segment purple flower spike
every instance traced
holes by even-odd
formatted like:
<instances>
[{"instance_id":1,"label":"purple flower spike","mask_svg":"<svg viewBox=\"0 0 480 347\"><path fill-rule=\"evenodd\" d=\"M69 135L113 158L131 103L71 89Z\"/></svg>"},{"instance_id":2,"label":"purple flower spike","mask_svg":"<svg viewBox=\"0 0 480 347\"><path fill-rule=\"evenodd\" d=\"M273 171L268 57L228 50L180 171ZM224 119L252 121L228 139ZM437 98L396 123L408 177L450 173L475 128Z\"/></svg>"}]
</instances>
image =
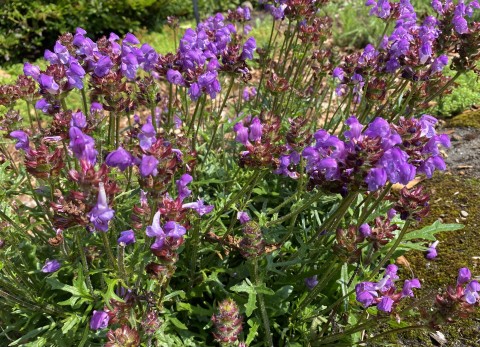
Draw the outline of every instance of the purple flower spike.
<instances>
[{"instance_id":1,"label":"purple flower spike","mask_svg":"<svg viewBox=\"0 0 480 347\"><path fill-rule=\"evenodd\" d=\"M134 243L135 243L136 239L135 240L135 235L132 229L124 231L123 231L117 241L118 244L123 243L126 245L128 245Z\"/></svg>"},{"instance_id":2,"label":"purple flower spike","mask_svg":"<svg viewBox=\"0 0 480 347\"><path fill-rule=\"evenodd\" d=\"M61 265L57 260L47 260L41 270L44 273L52 273L57 271L60 269Z\"/></svg>"},{"instance_id":3,"label":"purple flower spike","mask_svg":"<svg viewBox=\"0 0 480 347\"><path fill-rule=\"evenodd\" d=\"M94 226L96 230L104 232L108 231L108 225L110 220L114 218L115 211L109 208L106 194L103 181L99 183L99 188L97 204L94 207L88 214L90 221Z\"/></svg>"},{"instance_id":4,"label":"purple flower spike","mask_svg":"<svg viewBox=\"0 0 480 347\"><path fill-rule=\"evenodd\" d=\"M432 260L437 257L437 252L436 248L439 242L440 241L436 241L430 245L427 250L427 254L425 255L426 259L431 260Z\"/></svg>"},{"instance_id":5,"label":"purple flower spike","mask_svg":"<svg viewBox=\"0 0 480 347\"><path fill-rule=\"evenodd\" d=\"M158 172L157 166L159 162L155 157L148 155L143 155L140 166L140 174L144 177L146 177L150 175L155 176L159 173Z\"/></svg>"},{"instance_id":6,"label":"purple flower spike","mask_svg":"<svg viewBox=\"0 0 480 347\"><path fill-rule=\"evenodd\" d=\"M471 277L471 273L469 269L467 268L460 268L459 271L457 279L457 285L460 285L465 283L469 281Z\"/></svg>"},{"instance_id":7,"label":"purple flower spike","mask_svg":"<svg viewBox=\"0 0 480 347\"><path fill-rule=\"evenodd\" d=\"M87 125L87 123L85 115L80 111L78 112L72 113L72 118L70 124L71 127L75 127L74 126L82 129L86 127Z\"/></svg>"},{"instance_id":8,"label":"purple flower spike","mask_svg":"<svg viewBox=\"0 0 480 347\"><path fill-rule=\"evenodd\" d=\"M186 228L181 225L180 224L173 221L168 221L164 226L164 230L167 236L175 238L179 238L186 234Z\"/></svg>"},{"instance_id":9,"label":"purple flower spike","mask_svg":"<svg viewBox=\"0 0 480 347\"><path fill-rule=\"evenodd\" d=\"M191 175L187 174L185 174L180 178L181 179L176 181L176 184L180 200L182 201L191 194L191 190L188 189L187 186L193 179Z\"/></svg>"},{"instance_id":10,"label":"purple flower spike","mask_svg":"<svg viewBox=\"0 0 480 347\"><path fill-rule=\"evenodd\" d=\"M18 141L15 145L15 147L17 150L21 149L25 151L29 150L29 140L28 136L25 132L20 130L17 130L12 132L11 131L10 136Z\"/></svg>"},{"instance_id":11,"label":"purple flower spike","mask_svg":"<svg viewBox=\"0 0 480 347\"><path fill-rule=\"evenodd\" d=\"M244 224L251 220L250 219L249 215L245 212L243 211L239 211L237 214L237 220L239 220L241 224Z\"/></svg>"},{"instance_id":12,"label":"purple flower spike","mask_svg":"<svg viewBox=\"0 0 480 347\"><path fill-rule=\"evenodd\" d=\"M114 167L118 167L122 172L126 170L128 167L132 165L133 159L132 155L122 147L119 147L118 149L108 154L105 161L108 166Z\"/></svg>"},{"instance_id":13,"label":"purple flower spike","mask_svg":"<svg viewBox=\"0 0 480 347\"><path fill-rule=\"evenodd\" d=\"M313 288L317 285L319 281L317 279L317 275L315 275L311 277L305 279L305 284L309 290L313 290Z\"/></svg>"},{"instance_id":14,"label":"purple flower spike","mask_svg":"<svg viewBox=\"0 0 480 347\"><path fill-rule=\"evenodd\" d=\"M213 210L214 206L212 205L205 205L203 200L201 199L200 199L196 202L195 202L184 204L181 206L184 208L189 208L193 209L201 216L209 213Z\"/></svg>"},{"instance_id":15,"label":"purple flower spike","mask_svg":"<svg viewBox=\"0 0 480 347\"><path fill-rule=\"evenodd\" d=\"M253 37L249 37L251 38L248 38L243 47L243 50L241 55L241 59L244 60L249 59L253 59L253 52L255 51L256 47L256 41Z\"/></svg>"},{"instance_id":16,"label":"purple flower spike","mask_svg":"<svg viewBox=\"0 0 480 347\"><path fill-rule=\"evenodd\" d=\"M109 322L109 317L107 313L103 311L98 311L94 310L93 313L90 323L90 329L93 330L98 330L103 329L107 327Z\"/></svg>"}]
</instances>

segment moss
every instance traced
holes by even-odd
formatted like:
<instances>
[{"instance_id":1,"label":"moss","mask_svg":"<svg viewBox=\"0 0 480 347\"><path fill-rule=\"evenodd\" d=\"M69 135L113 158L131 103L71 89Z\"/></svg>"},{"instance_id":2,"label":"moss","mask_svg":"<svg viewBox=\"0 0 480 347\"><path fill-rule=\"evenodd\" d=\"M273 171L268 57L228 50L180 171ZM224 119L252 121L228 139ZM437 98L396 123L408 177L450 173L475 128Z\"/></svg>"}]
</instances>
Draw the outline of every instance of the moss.
<instances>
[{"instance_id":1,"label":"moss","mask_svg":"<svg viewBox=\"0 0 480 347\"><path fill-rule=\"evenodd\" d=\"M480 128L480 110L475 111L465 112L453 118L453 119L448 122L448 126L451 127L465 127Z\"/></svg>"},{"instance_id":2,"label":"moss","mask_svg":"<svg viewBox=\"0 0 480 347\"><path fill-rule=\"evenodd\" d=\"M465 225L465 228L457 231L437 234L440 242L437 248L439 256L433 261L429 261L424 258L424 254L417 252L408 253L406 256L412 267L414 274L422 281L422 292L430 296L432 301L435 294L443 290L449 285L455 285L458 269L462 267L469 267L472 271L473 276L480 276L480 262L471 257L480 256L478 239L480 235L480 208L480 180L474 179L467 179L439 173L425 184L430 191L431 212L428 217L422 222L422 226L431 224L440 217L445 224L459 222ZM478 338L480 311L468 320L462 320L439 329L444 333L449 346L477 346ZM408 346L433 346L427 332L421 331L413 331L402 335L401 341L406 342ZM459 213L463 210L469 213L464 220Z\"/></svg>"}]
</instances>

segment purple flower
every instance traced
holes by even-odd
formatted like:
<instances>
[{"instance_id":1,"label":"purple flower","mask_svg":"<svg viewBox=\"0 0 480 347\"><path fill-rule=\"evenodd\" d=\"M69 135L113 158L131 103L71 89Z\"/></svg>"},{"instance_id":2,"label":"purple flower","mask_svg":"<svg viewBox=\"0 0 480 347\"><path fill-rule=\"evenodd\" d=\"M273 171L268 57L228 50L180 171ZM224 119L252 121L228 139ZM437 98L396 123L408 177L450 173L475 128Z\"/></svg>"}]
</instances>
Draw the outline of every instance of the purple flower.
<instances>
[{"instance_id":1,"label":"purple flower","mask_svg":"<svg viewBox=\"0 0 480 347\"><path fill-rule=\"evenodd\" d=\"M252 142L253 141L261 140L262 134L262 129L263 127L260 121L256 116L252 121L252 122L249 128L249 138Z\"/></svg>"},{"instance_id":2,"label":"purple flower","mask_svg":"<svg viewBox=\"0 0 480 347\"><path fill-rule=\"evenodd\" d=\"M94 66L94 74L99 77L103 77L108 74L110 70L113 66L113 64L109 56L102 56L96 63Z\"/></svg>"},{"instance_id":3,"label":"purple flower","mask_svg":"<svg viewBox=\"0 0 480 347\"><path fill-rule=\"evenodd\" d=\"M70 141L69 145L77 159L79 160L84 170L94 166L96 162L96 157L98 152L94 148L95 143L93 138L89 136L84 134L79 128L75 127L71 127L69 131Z\"/></svg>"},{"instance_id":4,"label":"purple flower","mask_svg":"<svg viewBox=\"0 0 480 347\"><path fill-rule=\"evenodd\" d=\"M132 244L132 243L136 242L135 235L132 229L124 231L123 231L117 241L118 244L123 243L126 245Z\"/></svg>"},{"instance_id":5,"label":"purple flower","mask_svg":"<svg viewBox=\"0 0 480 347\"><path fill-rule=\"evenodd\" d=\"M140 174L144 177L146 177L150 175L155 176L159 173L158 172L157 166L160 162L153 156L147 155L143 155L140 166Z\"/></svg>"},{"instance_id":6,"label":"purple flower","mask_svg":"<svg viewBox=\"0 0 480 347\"><path fill-rule=\"evenodd\" d=\"M391 208L387 213L387 218L390 220L392 220L397 213L397 211L395 209Z\"/></svg>"},{"instance_id":7,"label":"purple flower","mask_svg":"<svg viewBox=\"0 0 480 347\"><path fill-rule=\"evenodd\" d=\"M377 296L378 298L378 294L376 291L376 284L372 282L362 282L358 284L357 284L355 288L356 294L356 300L362 304L365 308L368 307L373 304L374 301Z\"/></svg>"},{"instance_id":8,"label":"purple flower","mask_svg":"<svg viewBox=\"0 0 480 347\"><path fill-rule=\"evenodd\" d=\"M96 330L103 329L107 327L109 322L109 316L106 312L102 311L98 311L94 310L93 313L92 317L90 321L90 329L92 330Z\"/></svg>"},{"instance_id":9,"label":"purple flower","mask_svg":"<svg viewBox=\"0 0 480 347\"><path fill-rule=\"evenodd\" d=\"M144 150L148 150L153 144L156 140L156 134L155 130L153 126L151 117L148 117L147 122L143 125L139 134L138 137L140 143L140 147Z\"/></svg>"},{"instance_id":10,"label":"purple flower","mask_svg":"<svg viewBox=\"0 0 480 347\"><path fill-rule=\"evenodd\" d=\"M437 252L436 248L439 242L440 241L436 241L430 245L427 250L427 254L425 255L426 259L431 260L437 257Z\"/></svg>"},{"instance_id":11,"label":"purple flower","mask_svg":"<svg viewBox=\"0 0 480 347\"><path fill-rule=\"evenodd\" d=\"M38 81L40 77L40 71L39 67L31 64L27 62L27 63L24 64L23 71L26 76L31 76L34 80Z\"/></svg>"},{"instance_id":12,"label":"purple flower","mask_svg":"<svg viewBox=\"0 0 480 347\"><path fill-rule=\"evenodd\" d=\"M245 87L243 91L242 96L245 101L250 101L257 93L257 92L255 87L248 88L250 87Z\"/></svg>"},{"instance_id":13,"label":"purple flower","mask_svg":"<svg viewBox=\"0 0 480 347\"><path fill-rule=\"evenodd\" d=\"M182 75L179 71L171 69L168 69L166 77L168 82L169 82L176 85L183 86L185 83Z\"/></svg>"},{"instance_id":14,"label":"purple flower","mask_svg":"<svg viewBox=\"0 0 480 347\"><path fill-rule=\"evenodd\" d=\"M196 100L200 97L202 93L198 83L194 82L196 83L192 83L190 87L188 92L191 99L191 100L195 101Z\"/></svg>"},{"instance_id":15,"label":"purple flower","mask_svg":"<svg viewBox=\"0 0 480 347\"><path fill-rule=\"evenodd\" d=\"M45 113L48 113L50 109L51 105L51 104L48 103L47 100L42 98L43 99L38 100L35 105L35 108L40 110Z\"/></svg>"},{"instance_id":16,"label":"purple flower","mask_svg":"<svg viewBox=\"0 0 480 347\"><path fill-rule=\"evenodd\" d=\"M457 280L457 285L460 285L465 283L469 281L471 277L471 273L469 269L467 268L462 268L460 269L459 270Z\"/></svg>"},{"instance_id":17,"label":"purple flower","mask_svg":"<svg viewBox=\"0 0 480 347\"><path fill-rule=\"evenodd\" d=\"M168 237L177 238L177 239L182 237L186 232L186 228L179 224L179 223L172 221L170 221L165 224L163 229Z\"/></svg>"},{"instance_id":18,"label":"purple flower","mask_svg":"<svg viewBox=\"0 0 480 347\"><path fill-rule=\"evenodd\" d=\"M47 260L41 270L44 273L52 273L57 271L60 269L61 265L58 261L54 259L55 260Z\"/></svg>"},{"instance_id":19,"label":"purple flower","mask_svg":"<svg viewBox=\"0 0 480 347\"><path fill-rule=\"evenodd\" d=\"M380 301L377 306L380 311L387 312L391 312L392 307L394 302L390 297L386 296L384 296Z\"/></svg>"},{"instance_id":20,"label":"purple flower","mask_svg":"<svg viewBox=\"0 0 480 347\"><path fill-rule=\"evenodd\" d=\"M70 126L72 127L85 128L87 125L87 123L85 115L80 111L77 112L73 113L72 112L72 117L70 122Z\"/></svg>"},{"instance_id":21,"label":"purple flower","mask_svg":"<svg viewBox=\"0 0 480 347\"><path fill-rule=\"evenodd\" d=\"M237 135L235 139L238 142L242 143L243 145L247 145L248 141L248 128L247 128L240 122L239 122L234 125L233 129L236 133Z\"/></svg>"},{"instance_id":22,"label":"purple flower","mask_svg":"<svg viewBox=\"0 0 480 347\"><path fill-rule=\"evenodd\" d=\"M332 77L335 79L339 79L337 80L342 81L344 78L345 74L343 69L339 67L337 67L333 70L332 75Z\"/></svg>"},{"instance_id":23,"label":"purple flower","mask_svg":"<svg viewBox=\"0 0 480 347\"><path fill-rule=\"evenodd\" d=\"M118 167L121 171L125 171L128 167L132 165L133 159L132 155L122 147L119 147L117 150L110 152L107 156L105 161L108 166L114 167Z\"/></svg>"},{"instance_id":24,"label":"purple flower","mask_svg":"<svg viewBox=\"0 0 480 347\"><path fill-rule=\"evenodd\" d=\"M152 221L152 225L147 227L146 230L146 235L149 237L164 237L165 235L164 231L163 230L160 225L160 220L161 212L157 211L154 216Z\"/></svg>"},{"instance_id":25,"label":"purple flower","mask_svg":"<svg viewBox=\"0 0 480 347\"><path fill-rule=\"evenodd\" d=\"M359 231L363 238L366 238L370 236L371 234L371 229L370 227L366 222L359 227Z\"/></svg>"},{"instance_id":26,"label":"purple flower","mask_svg":"<svg viewBox=\"0 0 480 347\"><path fill-rule=\"evenodd\" d=\"M29 138L27 134L23 131L19 130L15 130L10 133L11 137L17 140L17 142L14 147L18 150L21 149L25 151L29 150Z\"/></svg>"},{"instance_id":27,"label":"purple flower","mask_svg":"<svg viewBox=\"0 0 480 347\"><path fill-rule=\"evenodd\" d=\"M317 275L315 275L311 277L305 279L305 284L309 290L311 290L317 285L319 281L317 279Z\"/></svg>"},{"instance_id":28,"label":"purple flower","mask_svg":"<svg viewBox=\"0 0 480 347\"><path fill-rule=\"evenodd\" d=\"M412 288L421 288L421 285L419 280L417 279L413 279L411 280L405 280L404 285L402 290L402 294L404 297L407 296L413 297L414 296Z\"/></svg>"},{"instance_id":29,"label":"purple flower","mask_svg":"<svg viewBox=\"0 0 480 347\"><path fill-rule=\"evenodd\" d=\"M127 33L123 41L124 43L128 43L134 45L139 44L140 42L136 37L136 36L130 33Z\"/></svg>"},{"instance_id":30,"label":"purple flower","mask_svg":"<svg viewBox=\"0 0 480 347\"><path fill-rule=\"evenodd\" d=\"M239 220L241 224L245 224L246 222L250 221L250 218L248 214L244 211L239 211L237 214L237 220Z\"/></svg>"},{"instance_id":31,"label":"purple flower","mask_svg":"<svg viewBox=\"0 0 480 347\"><path fill-rule=\"evenodd\" d=\"M99 113L103 111L103 105L97 102L92 102L90 109L90 114Z\"/></svg>"},{"instance_id":32,"label":"purple flower","mask_svg":"<svg viewBox=\"0 0 480 347\"><path fill-rule=\"evenodd\" d=\"M110 220L114 218L115 211L109 208L106 194L103 181L99 183L97 204L93 208L88 214L90 221L94 226L97 231L102 231L104 232L108 231L108 225Z\"/></svg>"},{"instance_id":33,"label":"purple flower","mask_svg":"<svg viewBox=\"0 0 480 347\"><path fill-rule=\"evenodd\" d=\"M193 180L192 176L188 174L183 174L180 179L176 181L177 190L179 195L180 200L182 201L191 194L191 190L188 189L187 186Z\"/></svg>"},{"instance_id":34,"label":"purple flower","mask_svg":"<svg viewBox=\"0 0 480 347\"><path fill-rule=\"evenodd\" d=\"M433 74L439 72L441 72L448 63L448 57L445 55L441 55L434 60L431 66L431 73Z\"/></svg>"},{"instance_id":35,"label":"purple flower","mask_svg":"<svg viewBox=\"0 0 480 347\"><path fill-rule=\"evenodd\" d=\"M59 85L55 82L53 77L42 73L41 75L40 73L39 83L41 88L49 92L47 93L53 94L57 94L59 90Z\"/></svg>"},{"instance_id":36,"label":"purple flower","mask_svg":"<svg viewBox=\"0 0 480 347\"><path fill-rule=\"evenodd\" d=\"M368 173L365 179L365 183L366 182L368 186L368 191L373 192L377 190L385 185L387 179L387 175L384 169L382 168L372 168Z\"/></svg>"},{"instance_id":37,"label":"purple flower","mask_svg":"<svg viewBox=\"0 0 480 347\"><path fill-rule=\"evenodd\" d=\"M132 53L128 53L126 56L122 57L121 68L122 73L127 79L131 80L135 79L136 73L139 66L139 64L136 56Z\"/></svg>"},{"instance_id":38,"label":"purple flower","mask_svg":"<svg viewBox=\"0 0 480 347\"><path fill-rule=\"evenodd\" d=\"M468 25L466 20L463 16L459 15L453 17L452 22L454 26L455 31L459 34L464 34L468 32Z\"/></svg>"},{"instance_id":39,"label":"purple flower","mask_svg":"<svg viewBox=\"0 0 480 347\"><path fill-rule=\"evenodd\" d=\"M200 199L196 202L193 202L185 204L182 205L183 208L189 208L193 209L201 216L209 213L213 210L214 206L212 205L205 205L203 200L199 198Z\"/></svg>"},{"instance_id":40,"label":"purple flower","mask_svg":"<svg viewBox=\"0 0 480 347\"><path fill-rule=\"evenodd\" d=\"M249 59L253 59L253 52L255 51L256 47L256 40L252 37L251 37L247 39L247 40L244 44L242 53L240 58L243 60Z\"/></svg>"},{"instance_id":41,"label":"purple flower","mask_svg":"<svg viewBox=\"0 0 480 347\"><path fill-rule=\"evenodd\" d=\"M472 305L479 301L480 297L478 293L480 290L480 284L476 281L471 281L466 287L464 293L464 297L466 301L467 302Z\"/></svg>"}]
</instances>

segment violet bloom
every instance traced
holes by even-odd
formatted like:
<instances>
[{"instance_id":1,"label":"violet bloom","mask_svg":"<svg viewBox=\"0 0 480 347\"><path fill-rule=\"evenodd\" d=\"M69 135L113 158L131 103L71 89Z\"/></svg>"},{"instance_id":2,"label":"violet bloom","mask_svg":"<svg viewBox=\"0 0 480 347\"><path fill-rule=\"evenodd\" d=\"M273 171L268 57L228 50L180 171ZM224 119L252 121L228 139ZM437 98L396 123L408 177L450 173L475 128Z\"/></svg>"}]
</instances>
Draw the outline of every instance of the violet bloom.
<instances>
[{"instance_id":1,"label":"violet bloom","mask_svg":"<svg viewBox=\"0 0 480 347\"><path fill-rule=\"evenodd\" d=\"M186 228L184 227L180 224L176 222L172 221L168 221L164 226L163 229L168 237L170 237L178 239L182 237L186 232Z\"/></svg>"},{"instance_id":2,"label":"violet bloom","mask_svg":"<svg viewBox=\"0 0 480 347\"><path fill-rule=\"evenodd\" d=\"M239 122L234 125L233 129L236 133L237 135L235 139L238 142L242 143L243 145L247 145L248 141L248 128L247 128L240 122Z\"/></svg>"},{"instance_id":3,"label":"violet bloom","mask_svg":"<svg viewBox=\"0 0 480 347\"><path fill-rule=\"evenodd\" d=\"M103 111L103 105L97 102L92 102L90 109L90 114L99 113Z\"/></svg>"},{"instance_id":4,"label":"violet bloom","mask_svg":"<svg viewBox=\"0 0 480 347\"><path fill-rule=\"evenodd\" d=\"M394 302L390 297L386 296L384 296L380 301L377 306L377 307L380 311L387 312L391 312Z\"/></svg>"},{"instance_id":5,"label":"violet bloom","mask_svg":"<svg viewBox=\"0 0 480 347\"><path fill-rule=\"evenodd\" d=\"M317 275L315 275L311 277L305 279L305 284L309 290L313 290L313 288L317 285L319 281L317 279Z\"/></svg>"},{"instance_id":6,"label":"violet bloom","mask_svg":"<svg viewBox=\"0 0 480 347\"><path fill-rule=\"evenodd\" d=\"M437 257L437 252L436 248L439 242L438 240L437 240L429 246L427 250L427 254L425 255L426 259L431 260L432 260Z\"/></svg>"},{"instance_id":7,"label":"violet bloom","mask_svg":"<svg viewBox=\"0 0 480 347\"><path fill-rule=\"evenodd\" d=\"M192 176L188 174L183 174L180 179L176 181L176 184L179 198L182 201L191 194L191 190L188 189L187 186L193 180Z\"/></svg>"},{"instance_id":8,"label":"violet bloom","mask_svg":"<svg viewBox=\"0 0 480 347\"><path fill-rule=\"evenodd\" d=\"M23 71L26 76L31 76L35 81L36 79L37 83L40 77L40 71L39 67L31 64L27 62L27 63L24 64Z\"/></svg>"},{"instance_id":9,"label":"violet bloom","mask_svg":"<svg viewBox=\"0 0 480 347\"><path fill-rule=\"evenodd\" d=\"M136 73L139 66L139 64L136 56L132 53L128 53L126 56L122 57L121 65L121 69L122 73L127 79L131 80L135 79Z\"/></svg>"},{"instance_id":10,"label":"violet bloom","mask_svg":"<svg viewBox=\"0 0 480 347\"><path fill-rule=\"evenodd\" d=\"M136 242L135 235L132 229L124 231L123 231L117 241L118 244L123 243L126 245L128 245Z\"/></svg>"},{"instance_id":11,"label":"violet bloom","mask_svg":"<svg viewBox=\"0 0 480 347\"><path fill-rule=\"evenodd\" d=\"M97 204L93 208L88 214L90 221L94 226L97 231L108 232L108 227L109 221L114 218L115 210L108 208L108 202L103 182L99 183Z\"/></svg>"},{"instance_id":12,"label":"violet bloom","mask_svg":"<svg viewBox=\"0 0 480 347\"><path fill-rule=\"evenodd\" d=\"M95 143L93 138L83 133L79 128L75 127L71 127L69 131L70 141L69 147L71 148L75 156L79 160L84 171L94 166L96 162L96 157L98 153L94 147Z\"/></svg>"},{"instance_id":13,"label":"violet bloom","mask_svg":"<svg viewBox=\"0 0 480 347\"><path fill-rule=\"evenodd\" d=\"M159 173L158 172L157 166L160 162L153 156L147 155L143 155L141 162L140 167L139 166L141 176L146 177L150 175L155 176Z\"/></svg>"},{"instance_id":14,"label":"violet bloom","mask_svg":"<svg viewBox=\"0 0 480 347\"><path fill-rule=\"evenodd\" d=\"M357 284L355 288L356 294L356 300L362 304L365 308L371 306L376 298L378 297L378 294L376 290L376 284L372 282L362 282L358 284Z\"/></svg>"},{"instance_id":15,"label":"violet bloom","mask_svg":"<svg viewBox=\"0 0 480 347\"><path fill-rule=\"evenodd\" d=\"M261 140L263 126L260 121L256 116L252 121L252 122L249 128L249 138L252 142L253 141Z\"/></svg>"},{"instance_id":16,"label":"violet bloom","mask_svg":"<svg viewBox=\"0 0 480 347\"><path fill-rule=\"evenodd\" d=\"M105 163L109 166L114 167L118 167L122 172L126 170L128 167L132 165L133 159L132 155L122 147L119 147L118 149L109 153L106 158Z\"/></svg>"},{"instance_id":17,"label":"violet bloom","mask_svg":"<svg viewBox=\"0 0 480 347\"><path fill-rule=\"evenodd\" d=\"M148 116L147 122L143 125L139 134L138 137L140 143L140 147L144 150L148 150L152 146L155 141L156 143L156 133L152 123L152 118Z\"/></svg>"},{"instance_id":18,"label":"violet bloom","mask_svg":"<svg viewBox=\"0 0 480 347\"><path fill-rule=\"evenodd\" d=\"M162 249L165 241L166 235L160 225L160 213L161 212L157 211L153 218L152 225L147 227L146 230L146 235L149 237L155 237L155 242L151 245L151 249L155 250L159 250Z\"/></svg>"},{"instance_id":19,"label":"violet bloom","mask_svg":"<svg viewBox=\"0 0 480 347\"><path fill-rule=\"evenodd\" d=\"M245 87L242 94L242 98L246 101L250 101L255 95L256 97L257 92L255 87L250 87L252 88L246 87Z\"/></svg>"},{"instance_id":20,"label":"violet bloom","mask_svg":"<svg viewBox=\"0 0 480 347\"><path fill-rule=\"evenodd\" d=\"M166 76L167 80L169 83L177 85L182 86L185 84L182 74L178 71L177 70L169 69Z\"/></svg>"},{"instance_id":21,"label":"violet bloom","mask_svg":"<svg viewBox=\"0 0 480 347\"><path fill-rule=\"evenodd\" d=\"M365 183L366 182L368 186L368 191L373 192L384 186L387 180L387 175L384 169L382 168L372 168L368 173L365 179Z\"/></svg>"},{"instance_id":22,"label":"violet bloom","mask_svg":"<svg viewBox=\"0 0 480 347\"><path fill-rule=\"evenodd\" d=\"M363 223L359 228L360 235L364 238L366 238L370 236L371 234L371 230L370 226L366 223Z\"/></svg>"},{"instance_id":23,"label":"violet bloom","mask_svg":"<svg viewBox=\"0 0 480 347\"><path fill-rule=\"evenodd\" d=\"M390 209L387 213L387 218L390 220L392 220L397 213L397 211L396 210L392 208L393 209Z\"/></svg>"},{"instance_id":24,"label":"violet bloom","mask_svg":"<svg viewBox=\"0 0 480 347\"><path fill-rule=\"evenodd\" d=\"M439 72L441 72L448 63L448 57L445 55L441 55L434 60L431 66L431 73L433 74Z\"/></svg>"},{"instance_id":25,"label":"violet bloom","mask_svg":"<svg viewBox=\"0 0 480 347\"><path fill-rule=\"evenodd\" d=\"M128 43L132 45L135 45L140 43L140 42L136 37L136 36L131 33L127 33L124 38L123 43Z\"/></svg>"},{"instance_id":26,"label":"violet bloom","mask_svg":"<svg viewBox=\"0 0 480 347\"><path fill-rule=\"evenodd\" d=\"M42 73L39 78L39 83L41 88L47 91L48 93L53 94L57 94L59 91L59 86L55 81L53 77Z\"/></svg>"},{"instance_id":27,"label":"violet bloom","mask_svg":"<svg viewBox=\"0 0 480 347\"><path fill-rule=\"evenodd\" d=\"M18 150L21 149L25 151L29 150L29 139L28 134L21 130L15 130L10 133L10 137L11 137L17 140L17 142L14 147Z\"/></svg>"},{"instance_id":28,"label":"violet bloom","mask_svg":"<svg viewBox=\"0 0 480 347\"><path fill-rule=\"evenodd\" d=\"M457 280L457 285L460 285L465 283L469 281L471 277L471 273L469 269L465 267L466 268L463 268L459 269Z\"/></svg>"},{"instance_id":29,"label":"violet bloom","mask_svg":"<svg viewBox=\"0 0 480 347\"><path fill-rule=\"evenodd\" d=\"M209 213L213 210L214 206L212 205L205 205L203 200L200 197L197 202L193 202L185 204L182 205L183 208L188 208L193 209L201 216Z\"/></svg>"},{"instance_id":30,"label":"violet bloom","mask_svg":"<svg viewBox=\"0 0 480 347\"><path fill-rule=\"evenodd\" d=\"M344 77L345 74L343 69L339 67L337 67L333 70L332 75L332 77L335 79L339 79L337 80L341 81L345 78Z\"/></svg>"},{"instance_id":31,"label":"violet bloom","mask_svg":"<svg viewBox=\"0 0 480 347\"><path fill-rule=\"evenodd\" d=\"M109 316L106 312L102 311L98 311L94 310L90 322L90 329L92 330L96 330L103 329L107 327L109 322Z\"/></svg>"},{"instance_id":32,"label":"violet bloom","mask_svg":"<svg viewBox=\"0 0 480 347\"><path fill-rule=\"evenodd\" d=\"M103 77L108 74L110 70L113 66L113 62L111 60L109 56L103 56L95 63L94 68L94 74L99 77Z\"/></svg>"},{"instance_id":33,"label":"violet bloom","mask_svg":"<svg viewBox=\"0 0 480 347\"><path fill-rule=\"evenodd\" d=\"M80 111L78 112L76 112L72 113L70 124L71 127L77 127L82 129L86 127L87 125L87 123L85 115Z\"/></svg>"},{"instance_id":34,"label":"violet bloom","mask_svg":"<svg viewBox=\"0 0 480 347\"><path fill-rule=\"evenodd\" d=\"M250 219L249 215L244 211L239 211L237 214L237 220L239 220L241 224L244 224L251 220Z\"/></svg>"},{"instance_id":35,"label":"violet bloom","mask_svg":"<svg viewBox=\"0 0 480 347\"><path fill-rule=\"evenodd\" d=\"M83 79L86 73L82 66L78 63L75 58L71 57L70 60L70 65L68 70L67 68L66 75L68 80L68 84L70 88L76 88L80 90L83 89Z\"/></svg>"},{"instance_id":36,"label":"violet bloom","mask_svg":"<svg viewBox=\"0 0 480 347\"><path fill-rule=\"evenodd\" d=\"M413 290L411 289L416 288L421 288L421 285L419 280L415 278L416 279L409 280L405 280L404 285L402 291L402 296L406 297L407 296L414 297Z\"/></svg>"},{"instance_id":37,"label":"violet bloom","mask_svg":"<svg viewBox=\"0 0 480 347\"><path fill-rule=\"evenodd\" d=\"M57 260L53 259L54 260L47 260L41 270L44 273L52 273L57 271L60 269L61 265Z\"/></svg>"},{"instance_id":38,"label":"violet bloom","mask_svg":"<svg viewBox=\"0 0 480 347\"><path fill-rule=\"evenodd\" d=\"M476 281L471 281L466 287L464 293L464 297L466 302L472 305L476 303L478 301L480 301L480 297L478 293L480 290L480 284Z\"/></svg>"},{"instance_id":39,"label":"violet bloom","mask_svg":"<svg viewBox=\"0 0 480 347\"><path fill-rule=\"evenodd\" d=\"M253 52L255 51L256 47L256 40L252 37L251 37L247 39L247 40L244 44L240 59L244 60L249 59L253 59Z\"/></svg>"},{"instance_id":40,"label":"violet bloom","mask_svg":"<svg viewBox=\"0 0 480 347\"><path fill-rule=\"evenodd\" d=\"M47 113L49 112L50 108L52 105L47 102L47 100L42 98L43 99L38 100L35 105L35 109L41 110L42 112Z\"/></svg>"}]
</instances>

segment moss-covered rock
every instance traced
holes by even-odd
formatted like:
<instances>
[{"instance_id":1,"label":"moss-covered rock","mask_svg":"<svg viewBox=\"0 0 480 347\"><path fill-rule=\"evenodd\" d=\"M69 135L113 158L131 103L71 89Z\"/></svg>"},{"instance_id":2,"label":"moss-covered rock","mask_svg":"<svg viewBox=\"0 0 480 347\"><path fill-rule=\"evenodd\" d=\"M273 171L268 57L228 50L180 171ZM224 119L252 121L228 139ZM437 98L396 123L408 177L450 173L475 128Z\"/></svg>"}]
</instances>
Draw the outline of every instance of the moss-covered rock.
<instances>
[{"instance_id":1,"label":"moss-covered rock","mask_svg":"<svg viewBox=\"0 0 480 347\"><path fill-rule=\"evenodd\" d=\"M455 117L448 122L448 126L451 127L464 127L479 128L480 130L480 110L475 110L477 111L468 111L461 114Z\"/></svg>"}]
</instances>

